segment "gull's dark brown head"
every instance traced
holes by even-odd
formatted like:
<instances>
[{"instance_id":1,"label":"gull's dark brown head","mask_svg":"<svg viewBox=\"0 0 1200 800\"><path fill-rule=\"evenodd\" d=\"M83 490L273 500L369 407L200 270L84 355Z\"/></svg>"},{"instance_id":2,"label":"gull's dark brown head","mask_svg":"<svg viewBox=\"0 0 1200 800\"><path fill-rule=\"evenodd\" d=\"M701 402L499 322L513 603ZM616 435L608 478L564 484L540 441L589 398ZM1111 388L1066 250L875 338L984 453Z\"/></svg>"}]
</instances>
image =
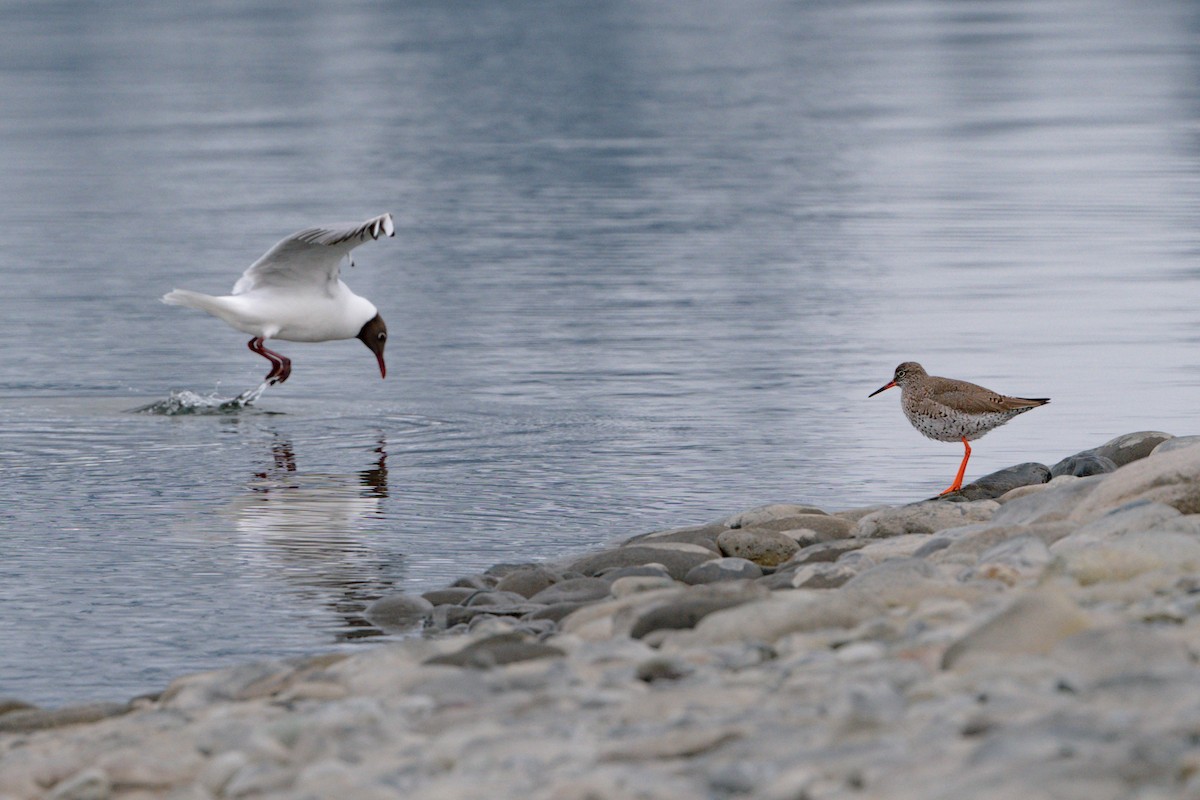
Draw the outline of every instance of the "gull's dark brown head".
<instances>
[{"instance_id":1,"label":"gull's dark brown head","mask_svg":"<svg viewBox=\"0 0 1200 800\"><path fill-rule=\"evenodd\" d=\"M386 367L384 359L384 351L387 340L387 326L380 315L376 314L373 318L364 325L356 338L362 341L375 355L377 359L382 378L386 378Z\"/></svg>"}]
</instances>

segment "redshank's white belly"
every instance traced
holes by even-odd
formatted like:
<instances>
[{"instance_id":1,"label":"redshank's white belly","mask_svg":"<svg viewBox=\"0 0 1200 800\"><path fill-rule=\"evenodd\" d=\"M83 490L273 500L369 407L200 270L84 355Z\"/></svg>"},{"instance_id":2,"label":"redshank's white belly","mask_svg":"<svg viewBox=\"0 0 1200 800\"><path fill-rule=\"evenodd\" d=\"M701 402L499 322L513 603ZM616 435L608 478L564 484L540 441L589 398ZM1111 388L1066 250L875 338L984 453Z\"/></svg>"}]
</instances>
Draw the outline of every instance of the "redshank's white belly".
<instances>
[{"instance_id":1,"label":"redshank's white belly","mask_svg":"<svg viewBox=\"0 0 1200 800\"><path fill-rule=\"evenodd\" d=\"M912 425L925 436L940 441L959 441L964 438L970 441L979 438L989 431L1007 422L1030 408L970 414L955 410L945 406L939 406L931 413L916 413L904 407L904 412Z\"/></svg>"}]
</instances>

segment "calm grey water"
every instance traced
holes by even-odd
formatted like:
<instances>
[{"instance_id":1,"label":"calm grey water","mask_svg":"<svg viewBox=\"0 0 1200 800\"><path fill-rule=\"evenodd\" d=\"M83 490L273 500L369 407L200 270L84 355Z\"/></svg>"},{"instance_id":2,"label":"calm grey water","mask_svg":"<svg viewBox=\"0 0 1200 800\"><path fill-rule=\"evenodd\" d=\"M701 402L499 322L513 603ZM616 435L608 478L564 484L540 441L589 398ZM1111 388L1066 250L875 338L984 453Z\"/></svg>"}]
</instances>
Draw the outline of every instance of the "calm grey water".
<instances>
[{"instance_id":1,"label":"calm grey water","mask_svg":"<svg viewBox=\"0 0 1200 800\"><path fill-rule=\"evenodd\" d=\"M945 488L961 450L921 438L900 415L897 392L866 400L902 359L1013 393L1055 400L977 443L968 478L1027 459L1048 462L1133 429L1196 433L1200 387L1200 7L1189 0L1042 2L496 2L0 4L0 693L46 704L130 697L197 668L379 641L359 612L382 592L425 590L497 562L557 557L650 529L706 521L764 501L808 501L830 509L919 499ZM169 416L128 412L183 391L224 399L256 385L268 366L215 318L156 302L174 286L221 294L275 240L310 223L361 219L393 211L398 237L361 247L345 280L378 305L392 332L387 381L359 342L277 345L296 362L292 379L240 413Z\"/></svg>"}]
</instances>

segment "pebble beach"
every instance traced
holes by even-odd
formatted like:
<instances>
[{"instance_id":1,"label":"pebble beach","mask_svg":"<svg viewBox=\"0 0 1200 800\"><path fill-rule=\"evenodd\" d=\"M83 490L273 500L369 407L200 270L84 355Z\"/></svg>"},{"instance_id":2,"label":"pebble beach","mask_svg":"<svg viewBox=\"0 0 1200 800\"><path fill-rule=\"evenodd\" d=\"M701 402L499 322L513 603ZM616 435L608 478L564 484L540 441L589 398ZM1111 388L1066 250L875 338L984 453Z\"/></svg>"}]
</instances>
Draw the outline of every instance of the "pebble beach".
<instances>
[{"instance_id":1,"label":"pebble beach","mask_svg":"<svg viewBox=\"0 0 1200 800\"><path fill-rule=\"evenodd\" d=\"M1142 430L1065 457L1055 465L1025 463L979 478L953 494L905 505L823 509L792 501L743 510L695 527L621 535L602 549L552 562L500 564L431 592L380 598L365 611L374 625L406 636L362 651L256 663L179 677L156 695L51 710L0 697L0 800L295 798L450 800L483 797L582 800L745 798L772 800L981 798L1200 799L1200 438Z\"/></svg>"}]
</instances>

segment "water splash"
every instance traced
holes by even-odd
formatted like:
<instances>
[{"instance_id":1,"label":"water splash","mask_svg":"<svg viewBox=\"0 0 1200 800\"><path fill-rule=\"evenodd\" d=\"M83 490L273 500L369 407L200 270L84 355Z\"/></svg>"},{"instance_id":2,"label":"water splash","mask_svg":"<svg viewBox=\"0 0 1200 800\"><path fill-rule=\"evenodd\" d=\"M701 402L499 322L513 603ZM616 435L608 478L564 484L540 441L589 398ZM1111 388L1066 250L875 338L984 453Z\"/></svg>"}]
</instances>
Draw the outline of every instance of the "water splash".
<instances>
[{"instance_id":1,"label":"water splash","mask_svg":"<svg viewBox=\"0 0 1200 800\"><path fill-rule=\"evenodd\" d=\"M168 398L129 410L133 413L139 413L170 416L185 415L206 415L235 414L249 407L261 396L268 386L269 382L264 382L255 388L246 391L232 398L221 398L214 393L206 396L189 390L173 390Z\"/></svg>"}]
</instances>

